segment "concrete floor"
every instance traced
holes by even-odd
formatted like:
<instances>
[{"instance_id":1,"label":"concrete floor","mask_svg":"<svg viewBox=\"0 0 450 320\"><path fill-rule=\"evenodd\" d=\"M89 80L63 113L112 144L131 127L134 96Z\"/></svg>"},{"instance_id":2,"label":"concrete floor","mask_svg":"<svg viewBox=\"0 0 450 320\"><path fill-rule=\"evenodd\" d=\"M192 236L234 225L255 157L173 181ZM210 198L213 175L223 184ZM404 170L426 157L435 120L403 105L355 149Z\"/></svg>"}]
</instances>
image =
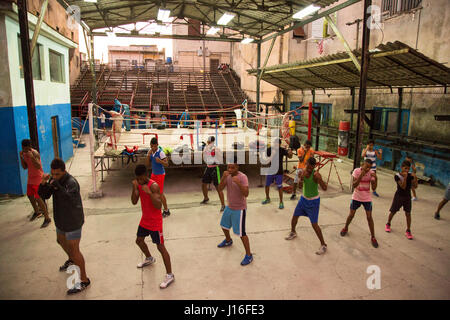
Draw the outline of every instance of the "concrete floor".
<instances>
[{"instance_id":1,"label":"concrete floor","mask_svg":"<svg viewBox=\"0 0 450 320\"><path fill-rule=\"evenodd\" d=\"M351 162L336 163L347 191L341 192L333 171L328 191L321 193L321 206L319 220L329 251L323 256L316 255L319 244L307 218L301 218L297 227L298 237L291 241L283 240L290 228L290 220L297 202L288 200L289 195L285 194L285 209L279 211L277 189L271 189L272 204L263 206L264 190L257 187L259 179L257 170L250 170L250 193L248 201L247 229L254 258L253 263L245 267L239 265L245 253L242 244L235 235L233 247L220 249L215 246L224 239L220 227L219 201L216 193L211 191L209 205L201 206L200 169L170 169L167 173L165 191L172 215L164 220L164 234L176 280L168 289L160 290L159 285L165 273L163 262L155 246L148 241L150 250L157 260L156 264L142 270L135 267L143 257L134 240L141 213L139 204L133 207L130 200L131 184L134 166L109 173L101 187L104 193L103 199L88 199L87 195L91 188L88 147L77 150L73 163L66 164L81 185L85 215L81 248L86 261L87 272L92 282L89 289L73 297L65 296L68 274L58 272L58 268L67 258L56 242L55 227L53 223L45 229L39 229L42 219L29 223L27 217L32 210L27 197L0 200L0 299L277 299L450 299L450 204L441 210L441 221L433 220L433 214L444 193L444 189L423 185L417 190L419 201L413 203L412 224L413 241L407 240L404 234L406 224L403 211L393 219L391 235L383 231L395 188L392 170L379 170L378 191L381 197L374 199L374 219L379 248L372 248L364 211L360 208L345 239L339 235L348 214L351 196L348 190ZM380 266L381 273L381 289L368 289L366 283L369 276L366 269L372 265ZM326 176L329 172L326 166L321 174Z\"/></svg>"}]
</instances>

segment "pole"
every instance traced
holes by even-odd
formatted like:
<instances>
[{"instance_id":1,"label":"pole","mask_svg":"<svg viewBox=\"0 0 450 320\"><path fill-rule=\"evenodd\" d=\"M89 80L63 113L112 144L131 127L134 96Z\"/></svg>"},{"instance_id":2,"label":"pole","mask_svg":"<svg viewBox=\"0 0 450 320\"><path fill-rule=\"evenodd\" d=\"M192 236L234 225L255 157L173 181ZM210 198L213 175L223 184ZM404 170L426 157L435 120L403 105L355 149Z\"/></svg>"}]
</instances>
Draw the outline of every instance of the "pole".
<instances>
[{"instance_id":1,"label":"pole","mask_svg":"<svg viewBox=\"0 0 450 320\"><path fill-rule=\"evenodd\" d=\"M256 96L256 108L257 112L259 112L260 100L260 76L261 72L260 68L261 64L261 44L259 41L257 44L257 69Z\"/></svg>"},{"instance_id":2,"label":"pole","mask_svg":"<svg viewBox=\"0 0 450 320\"><path fill-rule=\"evenodd\" d=\"M33 56L34 51L37 41L42 23L44 19L45 14L48 4L48 0L44 0L41 7L39 18L34 31L31 46L31 52L30 56Z\"/></svg>"},{"instance_id":3,"label":"pole","mask_svg":"<svg viewBox=\"0 0 450 320\"><path fill-rule=\"evenodd\" d=\"M403 88L399 87L401 88L398 88L398 106L397 125L397 133L401 135L402 115L401 117L402 113L403 95Z\"/></svg>"},{"instance_id":4,"label":"pole","mask_svg":"<svg viewBox=\"0 0 450 320\"><path fill-rule=\"evenodd\" d=\"M28 21L27 0L18 0L17 4L18 6L18 11L20 30L23 69L25 86L25 92L27 104L27 111L29 131L30 139L32 142L35 149L39 152L39 144L36 114L32 69L29 36Z\"/></svg>"},{"instance_id":5,"label":"pole","mask_svg":"<svg viewBox=\"0 0 450 320\"><path fill-rule=\"evenodd\" d=\"M94 45L94 37L91 31L90 39L91 53L92 65L93 89L93 103L97 104L97 92L96 81L95 64Z\"/></svg>"},{"instance_id":6,"label":"pole","mask_svg":"<svg viewBox=\"0 0 450 320\"><path fill-rule=\"evenodd\" d=\"M353 169L359 168L361 157L361 148L363 133L364 123L365 109L366 95L367 79L369 63L369 50L370 34L370 30L367 25L368 20L370 15L368 12L369 7L371 6L372 2L371 0L364 0L364 15L363 26L362 49L361 65L360 84L359 83L360 88L358 106L358 117L356 137L355 153L354 158Z\"/></svg>"},{"instance_id":7,"label":"pole","mask_svg":"<svg viewBox=\"0 0 450 320\"><path fill-rule=\"evenodd\" d=\"M308 113L308 140L311 140L312 122L312 102L309 102Z\"/></svg>"},{"instance_id":8,"label":"pole","mask_svg":"<svg viewBox=\"0 0 450 320\"><path fill-rule=\"evenodd\" d=\"M206 55L205 46L205 42L203 39L203 55L202 53L203 59L203 73L204 77L203 75L204 85L204 90L206 90L206 60L205 53ZM211 73L211 70L210 71Z\"/></svg>"},{"instance_id":9,"label":"pole","mask_svg":"<svg viewBox=\"0 0 450 320\"><path fill-rule=\"evenodd\" d=\"M88 106L88 110L89 132L89 137L91 168L92 182L93 188L93 192L89 193L89 198L98 198L102 197L102 192L97 190L96 172L95 169L94 147L95 140L94 137L94 128L93 124L94 120L93 113L93 103L89 103Z\"/></svg>"},{"instance_id":10,"label":"pole","mask_svg":"<svg viewBox=\"0 0 450 320\"><path fill-rule=\"evenodd\" d=\"M353 123L354 115L353 113L355 105L355 89L353 86L351 89L351 109L352 111L350 120L350 124L349 141L349 149L348 158L351 158L351 154L353 145L352 142L351 138L351 134L353 131Z\"/></svg>"}]
</instances>

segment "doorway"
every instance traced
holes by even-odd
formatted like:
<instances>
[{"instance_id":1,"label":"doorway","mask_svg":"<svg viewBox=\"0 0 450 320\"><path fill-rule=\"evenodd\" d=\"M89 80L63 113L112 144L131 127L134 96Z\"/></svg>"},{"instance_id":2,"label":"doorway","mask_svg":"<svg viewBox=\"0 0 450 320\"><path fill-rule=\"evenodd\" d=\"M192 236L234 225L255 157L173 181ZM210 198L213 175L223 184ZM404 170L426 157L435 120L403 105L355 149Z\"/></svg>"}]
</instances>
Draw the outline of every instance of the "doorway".
<instances>
[{"instance_id":1,"label":"doorway","mask_svg":"<svg viewBox=\"0 0 450 320\"><path fill-rule=\"evenodd\" d=\"M219 63L219 59L210 59L210 72L217 72L218 70Z\"/></svg>"},{"instance_id":2,"label":"doorway","mask_svg":"<svg viewBox=\"0 0 450 320\"><path fill-rule=\"evenodd\" d=\"M51 118L52 128L52 137L53 145L54 157L57 158L61 158L60 151L60 140L59 133L58 116L54 116Z\"/></svg>"}]
</instances>

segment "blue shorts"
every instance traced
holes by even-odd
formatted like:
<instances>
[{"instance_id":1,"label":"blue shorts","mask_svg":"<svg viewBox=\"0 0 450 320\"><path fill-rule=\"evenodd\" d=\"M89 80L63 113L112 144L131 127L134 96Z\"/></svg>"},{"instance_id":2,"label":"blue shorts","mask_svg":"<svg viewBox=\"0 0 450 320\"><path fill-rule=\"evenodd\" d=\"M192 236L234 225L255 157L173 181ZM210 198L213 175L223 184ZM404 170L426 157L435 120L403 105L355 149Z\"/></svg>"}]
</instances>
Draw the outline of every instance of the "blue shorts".
<instances>
[{"instance_id":1,"label":"blue shorts","mask_svg":"<svg viewBox=\"0 0 450 320\"><path fill-rule=\"evenodd\" d=\"M350 205L350 209L353 210L357 210L362 204L366 211L372 211L372 202L361 202L356 200L352 200Z\"/></svg>"},{"instance_id":2,"label":"blue shorts","mask_svg":"<svg viewBox=\"0 0 450 320\"><path fill-rule=\"evenodd\" d=\"M279 190L280 189L282 188L283 179L283 175L268 175L266 178L266 187L269 186L275 181Z\"/></svg>"},{"instance_id":3,"label":"blue shorts","mask_svg":"<svg viewBox=\"0 0 450 320\"><path fill-rule=\"evenodd\" d=\"M320 205L320 198L319 198L312 200L308 200L302 196L301 197L298 203L294 212L294 216L306 216L310 219L311 223L316 223L318 222L318 218Z\"/></svg>"},{"instance_id":4,"label":"blue shorts","mask_svg":"<svg viewBox=\"0 0 450 320\"><path fill-rule=\"evenodd\" d=\"M77 240L81 239L82 229L82 228L69 232L65 232L61 230L56 227L56 230L57 234L60 234L65 236L66 240Z\"/></svg>"},{"instance_id":5,"label":"blue shorts","mask_svg":"<svg viewBox=\"0 0 450 320\"><path fill-rule=\"evenodd\" d=\"M233 232L237 235L241 237L246 235L246 209L240 210L233 210L226 206L225 210L224 210L220 224L223 229L230 230L233 226Z\"/></svg>"}]
</instances>

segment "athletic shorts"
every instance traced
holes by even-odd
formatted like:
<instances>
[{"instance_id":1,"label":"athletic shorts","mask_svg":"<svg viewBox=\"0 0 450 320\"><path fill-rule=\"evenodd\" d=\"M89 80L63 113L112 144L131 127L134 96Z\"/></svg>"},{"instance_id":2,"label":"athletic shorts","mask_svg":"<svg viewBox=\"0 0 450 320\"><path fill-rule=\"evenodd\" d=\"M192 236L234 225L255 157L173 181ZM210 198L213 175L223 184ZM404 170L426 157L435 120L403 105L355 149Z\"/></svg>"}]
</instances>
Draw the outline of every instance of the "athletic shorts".
<instances>
[{"instance_id":1,"label":"athletic shorts","mask_svg":"<svg viewBox=\"0 0 450 320\"><path fill-rule=\"evenodd\" d=\"M266 178L266 187L270 186L273 182L275 182L279 190L280 189L282 188L283 179L283 175L268 175Z\"/></svg>"},{"instance_id":2,"label":"athletic shorts","mask_svg":"<svg viewBox=\"0 0 450 320\"><path fill-rule=\"evenodd\" d=\"M298 168L297 170L296 168L296 173L294 179L294 183L298 183L299 181L298 174L305 169Z\"/></svg>"},{"instance_id":3,"label":"athletic shorts","mask_svg":"<svg viewBox=\"0 0 450 320\"><path fill-rule=\"evenodd\" d=\"M305 216L309 218L311 222L312 223L316 223L318 222L318 218L320 205L320 198L315 199L313 200L309 200L301 196L301 197L298 203L294 212L294 216Z\"/></svg>"},{"instance_id":4,"label":"athletic shorts","mask_svg":"<svg viewBox=\"0 0 450 320\"><path fill-rule=\"evenodd\" d=\"M158 185L160 189L160 194L163 194L164 184L165 174L158 175L152 174L151 175L151 180L154 180Z\"/></svg>"},{"instance_id":5,"label":"athletic shorts","mask_svg":"<svg viewBox=\"0 0 450 320\"><path fill-rule=\"evenodd\" d=\"M402 196L395 195L390 209L390 212L395 213L399 211L402 207L405 212L411 212L412 205L412 201L411 197L400 197Z\"/></svg>"},{"instance_id":6,"label":"athletic shorts","mask_svg":"<svg viewBox=\"0 0 450 320\"><path fill-rule=\"evenodd\" d=\"M64 235L66 240L77 240L81 239L82 229L83 228L80 228L76 230L69 232L65 232L61 230L56 227L56 231L58 235L59 234Z\"/></svg>"},{"instance_id":7,"label":"athletic shorts","mask_svg":"<svg viewBox=\"0 0 450 320\"><path fill-rule=\"evenodd\" d=\"M27 196L32 196L36 199L39 199L38 191L39 185L35 185L27 184Z\"/></svg>"},{"instance_id":8,"label":"athletic shorts","mask_svg":"<svg viewBox=\"0 0 450 320\"><path fill-rule=\"evenodd\" d=\"M164 244L164 241L162 229L161 229L157 231L152 231L145 228L139 225L138 228L137 233L137 237L144 237L150 236L152 240L153 243L158 245L159 244Z\"/></svg>"},{"instance_id":9,"label":"athletic shorts","mask_svg":"<svg viewBox=\"0 0 450 320\"><path fill-rule=\"evenodd\" d=\"M220 224L223 229L230 230L232 227L235 234L241 237L246 235L246 209L238 210L233 210L226 206L225 210L224 210Z\"/></svg>"},{"instance_id":10,"label":"athletic shorts","mask_svg":"<svg viewBox=\"0 0 450 320\"><path fill-rule=\"evenodd\" d=\"M450 183L449 183L446 190L445 195L445 199L448 201L450 201Z\"/></svg>"},{"instance_id":11,"label":"athletic shorts","mask_svg":"<svg viewBox=\"0 0 450 320\"><path fill-rule=\"evenodd\" d=\"M357 210L362 204L366 211L372 211L372 203L371 201L367 202L363 202L355 200L352 200L351 202L350 209L353 210Z\"/></svg>"},{"instance_id":12,"label":"athletic shorts","mask_svg":"<svg viewBox=\"0 0 450 320\"><path fill-rule=\"evenodd\" d=\"M220 185L219 184L217 173L217 167L207 167L204 172L202 179L202 183L208 184L212 183L216 186Z\"/></svg>"}]
</instances>

